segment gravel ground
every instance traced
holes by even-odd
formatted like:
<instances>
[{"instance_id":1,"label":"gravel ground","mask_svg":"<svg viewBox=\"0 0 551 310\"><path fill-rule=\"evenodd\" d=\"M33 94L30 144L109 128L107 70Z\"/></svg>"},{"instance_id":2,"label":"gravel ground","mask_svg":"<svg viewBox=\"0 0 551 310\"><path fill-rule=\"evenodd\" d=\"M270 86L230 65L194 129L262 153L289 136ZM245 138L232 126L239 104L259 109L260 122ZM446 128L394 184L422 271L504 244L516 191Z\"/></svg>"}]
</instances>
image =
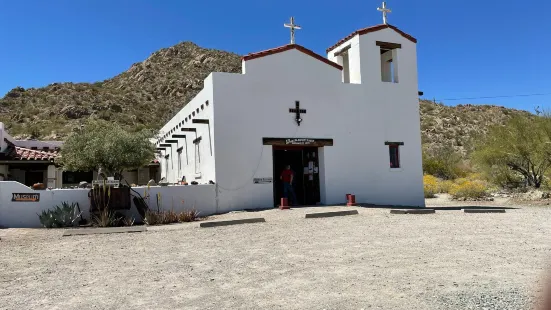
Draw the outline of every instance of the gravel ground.
<instances>
[{"instance_id":1,"label":"gravel ground","mask_svg":"<svg viewBox=\"0 0 551 310\"><path fill-rule=\"evenodd\" d=\"M0 229L0 309L409 309L529 309L538 298L551 254L550 218L551 208L528 207L501 214L465 214L459 211L443 211L427 215L390 215L388 209L358 208L360 215L334 218L303 219L305 213L351 208L338 207L234 213L215 217L219 219L266 217L266 223L200 229L198 222L149 228L145 233L61 237L63 230Z\"/></svg>"}]
</instances>

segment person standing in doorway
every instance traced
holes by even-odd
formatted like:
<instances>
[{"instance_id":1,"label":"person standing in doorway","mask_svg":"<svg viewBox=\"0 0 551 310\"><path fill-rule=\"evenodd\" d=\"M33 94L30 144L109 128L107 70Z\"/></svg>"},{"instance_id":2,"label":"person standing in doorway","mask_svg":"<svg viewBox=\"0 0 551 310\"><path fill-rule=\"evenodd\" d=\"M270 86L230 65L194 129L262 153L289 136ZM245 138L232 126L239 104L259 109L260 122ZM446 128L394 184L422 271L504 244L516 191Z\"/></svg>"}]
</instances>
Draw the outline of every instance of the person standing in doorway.
<instances>
[{"instance_id":1,"label":"person standing in doorway","mask_svg":"<svg viewBox=\"0 0 551 310\"><path fill-rule=\"evenodd\" d=\"M290 205L296 205L297 203L296 194L295 196L293 185L294 172L291 169L290 165L286 165L286 167L282 172L280 176L280 180L282 181L283 185L283 197L288 199Z\"/></svg>"}]
</instances>

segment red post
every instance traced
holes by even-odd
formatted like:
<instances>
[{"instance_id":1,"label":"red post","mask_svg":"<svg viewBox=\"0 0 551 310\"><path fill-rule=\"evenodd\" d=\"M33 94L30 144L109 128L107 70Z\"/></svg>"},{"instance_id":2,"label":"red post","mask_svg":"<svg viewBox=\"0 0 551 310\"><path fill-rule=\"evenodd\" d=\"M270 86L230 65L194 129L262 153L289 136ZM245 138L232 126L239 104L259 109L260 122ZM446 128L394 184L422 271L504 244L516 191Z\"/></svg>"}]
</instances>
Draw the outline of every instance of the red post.
<instances>
[{"instance_id":1,"label":"red post","mask_svg":"<svg viewBox=\"0 0 551 310\"><path fill-rule=\"evenodd\" d=\"M355 195L350 194L348 198L347 206L356 206Z\"/></svg>"},{"instance_id":2,"label":"red post","mask_svg":"<svg viewBox=\"0 0 551 310\"><path fill-rule=\"evenodd\" d=\"M290 208L288 204L288 199L286 198L281 198L281 200L280 207L279 207L281 210L288 209Z\"/></svg>"},{"instance_id":3,"label":"red post","mask_svg":"<svg viewBox=\"0 0 551 310\"><path fill-rule=\"evenodd\" d=\"M349 196L352 194L346 194L346 202L350 201L349 200Z\"/></svg>"}]
</instances>

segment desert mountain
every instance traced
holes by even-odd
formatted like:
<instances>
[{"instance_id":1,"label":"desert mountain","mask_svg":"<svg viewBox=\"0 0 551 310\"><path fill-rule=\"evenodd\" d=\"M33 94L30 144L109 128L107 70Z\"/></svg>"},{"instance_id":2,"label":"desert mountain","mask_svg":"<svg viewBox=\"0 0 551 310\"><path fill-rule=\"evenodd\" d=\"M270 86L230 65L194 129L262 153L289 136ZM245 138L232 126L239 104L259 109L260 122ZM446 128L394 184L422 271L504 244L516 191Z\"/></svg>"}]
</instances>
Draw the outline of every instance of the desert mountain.
<instances>
[{"instance_id":1,"label":"desert mountain","mask_svg":"<svg viewBox=\"0 0 551 310\"><path fill-rule=\"evenodd\" d=\"M138 130L142 128L159 128L198 93L203 86L203 79L211 72L241 72L241 61L239 55L223 51L202 48L191 42L183 42L171 47L161 49L142 62L133 64L128 70L108 80L94 83L54 83L42 88L25 88L17 87L9 91L0 101L0 121L6 124L10 133L18 138L63 139L72 131L78 129L84 119L91 117L118 122L130 130ZM453 145L458 151L465 152L476 133L484 133L490 125L503 123L513 115L529 113L496 106L462 105L452 107L421 100L420 104L421 112L423 141L430 147L445 143Z\"/></svg>"},{"instance_id":2,"label":"desert mountain","mask_svg":"<svg viewBox=\"0 0 551 310\"><path fill-rule=\"evenodd\" d=\"M159 50L142 62L133 64L128 70L108 80L94 83L54 83L45 87L25 89L17 87L8 92L0 102L0 121L6 123L10 133L19 138L62 139L79 127L83 119L93 117L117 122L132 130L144 128L159 128L177 111L193 98L203 88L203 79L211 72L241 72L240 55L216 50L202 48L190 42L183 42L171 47Z\"/></svg>"}]
</instances>

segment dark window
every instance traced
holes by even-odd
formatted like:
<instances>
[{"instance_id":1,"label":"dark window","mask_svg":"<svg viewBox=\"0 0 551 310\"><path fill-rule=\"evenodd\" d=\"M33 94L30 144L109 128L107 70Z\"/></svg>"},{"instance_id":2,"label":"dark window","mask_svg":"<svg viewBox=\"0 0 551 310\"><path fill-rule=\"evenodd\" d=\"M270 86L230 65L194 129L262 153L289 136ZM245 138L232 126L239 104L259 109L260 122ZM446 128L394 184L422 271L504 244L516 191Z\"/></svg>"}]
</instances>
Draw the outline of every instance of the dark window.
<instances>
[{"instance_id":1,"label":"dark window","mask_svg":"<svg viewBox=\"0 0 551 310\"><path fill-rule=\"evenodd\" d=\"M391 144L387 146L389 147L390 164L390 168L400 168L399 148L399 145L397 144Z\"/></svg>"},{"instance_id":2,"label":"dark window","mask_svg":"<svg viewBox=\"0 0 551 310\"><path fill-rule=\"evenodd\" d=\"M77 184L83 181L85 181L89 183L91 183L93 179L93 172L91 171L87 172L83 172L79 171L78 172L64 171L62 174L62 180L63 184Z\"/></svg>"},{"instance_id":3,"label":"dark window","mask_svg":"<svg viewBox=\"0 0 551 310\"><path fill-rule=\"evenodd\" d=\"M180 172L181 168L181 151L179 151L178 154L178 173Z\"/></svg>"},{"instance_id":4,"label":"dark window","mask_svg":"<svg viewBox=\"0 0 551 310\"><path fill-rule=\"evenodd\" d=\"M208 100L205 102L206 106L210 105L209 104L209 101Z\"/></svg>"}]
</instances>

